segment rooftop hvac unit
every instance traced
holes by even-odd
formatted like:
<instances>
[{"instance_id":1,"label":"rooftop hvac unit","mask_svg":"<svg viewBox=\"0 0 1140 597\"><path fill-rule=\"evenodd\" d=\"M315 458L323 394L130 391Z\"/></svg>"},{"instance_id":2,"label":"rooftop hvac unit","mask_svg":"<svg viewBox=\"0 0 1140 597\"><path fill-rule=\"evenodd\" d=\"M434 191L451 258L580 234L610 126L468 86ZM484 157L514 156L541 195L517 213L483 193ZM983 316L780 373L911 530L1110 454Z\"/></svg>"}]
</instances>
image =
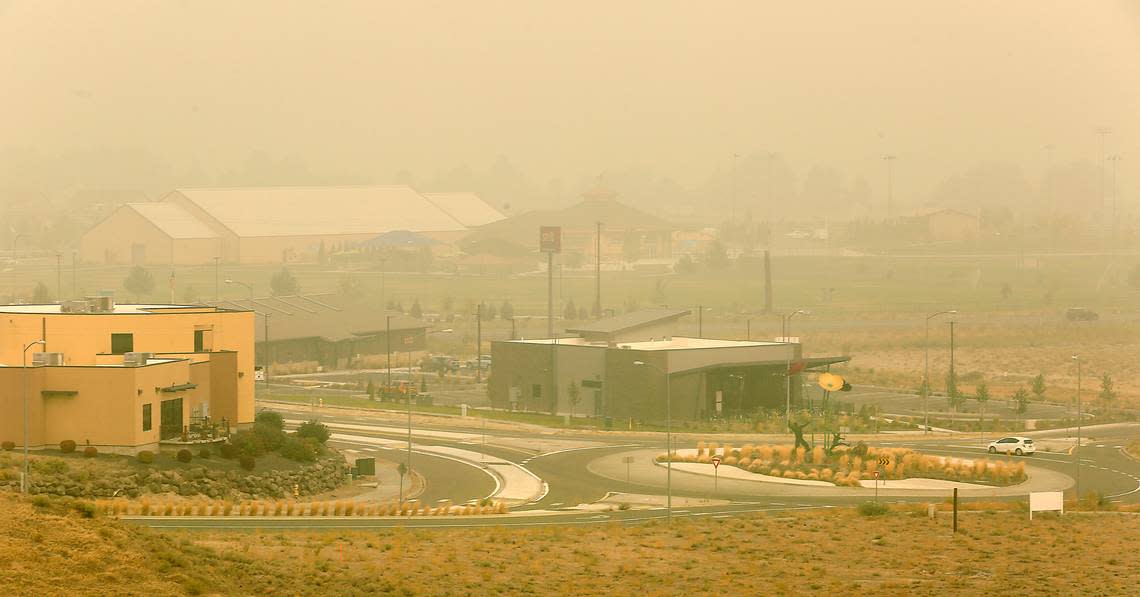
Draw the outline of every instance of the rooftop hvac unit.
<instances>
[{"instance_id":1,"label":"rooftop hvac unit","mask_svg":"<svg viewBox=\"0 0 1140 597\"><path fill-rule=\"evenodd\" d=\"M110 296L96 296L92 297L87 297L86 301L89 307L89 311L95 313L108 313L114 311L114 299Z\"/></svg>"},{"instance_id":2,"label":"rooftop hvac unit","mask_svg":"<svg viewBox=\"0 0 1140 597\"><path fill-rule=\"evenodd\" d=\"M145 366L149 359L154 359L154 353L146 352L129 352L123 354L123 365L125 366L132 367Z\"/></svg>"},{"instance_id":3,"label":"rooftop hvac unit","mask_svg":"<svg viewBox=\"0 0 1140 597\"><path fill-rule=\"evenodd\" d=\"M90 308L88 301L80 300L69 300L61 303L60 309L61 313L85 313L89 312Z\"/></svg>"},{"instance_id":4,"label":"rooftop hvac unit","mask_svg":"<svg viewBox=\"0 0 1140 597\"><path fill-rule=\"evenodd\" d=\"M33 353L32 366L64 366L64 354L60 352L38 352Z\"/></svg>"}]
</instances>

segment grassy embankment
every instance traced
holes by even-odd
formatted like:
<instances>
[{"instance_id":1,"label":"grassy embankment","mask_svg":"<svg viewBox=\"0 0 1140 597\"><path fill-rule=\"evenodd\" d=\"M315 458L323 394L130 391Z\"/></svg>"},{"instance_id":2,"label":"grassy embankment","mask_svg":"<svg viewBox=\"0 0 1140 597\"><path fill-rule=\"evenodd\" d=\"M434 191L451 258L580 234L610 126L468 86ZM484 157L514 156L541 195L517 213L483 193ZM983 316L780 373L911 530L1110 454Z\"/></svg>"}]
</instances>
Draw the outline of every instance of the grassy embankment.
<instances>
[{"instance_id":1,"label":"grassy embankment","mask_svg":"<svg viewBox=\"0 0 1140 597\"><path fill-rule=\"evenodd\" d=\"M882 516L864 517L851 509L751 516L729 519L678 520L671 528L660 522L629 527L611 523L579 527L297 532L152 531L101 518L88 519L65 502L39 501L42 505L0 497L0 593L7 595L336 595L563 594L650 595L739 594L789 595L848 594L903 595L986 595L998 586L1003 594L1120 595L1131 593L1139 579L1133 546L1140 540L1140 515L1116 513L1044 515L1031 522L1023 511L960 513L958 534L952 534L947 513L930 520L923 505L900 507Z\"/></svg>"}]
</instances>

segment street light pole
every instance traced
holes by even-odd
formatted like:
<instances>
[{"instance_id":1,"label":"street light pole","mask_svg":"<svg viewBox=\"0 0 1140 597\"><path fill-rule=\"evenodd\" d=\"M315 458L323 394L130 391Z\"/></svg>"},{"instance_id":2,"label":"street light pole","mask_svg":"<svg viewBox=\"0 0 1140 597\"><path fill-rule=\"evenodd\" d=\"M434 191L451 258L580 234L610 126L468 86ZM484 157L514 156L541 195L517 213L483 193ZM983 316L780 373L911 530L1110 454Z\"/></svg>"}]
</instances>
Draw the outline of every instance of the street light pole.
<instances>
[{"instance_id":1,"label":"street light pole","mask_svg":"<svg viewBox=\"0 0 1140 597\"><path fill-rule=\"evenodd\" d=\"M31 342L23 346L22 390L23 406L23 470L21 480L21 493L27 494L30 482L29 471L29 409L27 391L27 364L26 357L28 349L32 346L37 345L45 346L46 342L42 339Z\"/></svg>"},{"instance_id":2,"label":"street light pole","mask_svg":"<svg viewBox=\"0 0 1140 597\"><path fill-rule=\"evenodd\" d=\"M929 323L932 318L945 314L956 314L957 310L947 310L931 314L926 317L925 324L924 357L924 371L922 387L922 400L924 416L924 434L929 434L930 430L929 423L928 403L929 389Z\"/></svg>"},{"instance_id":3,"label":"street light pole","mask_svg":"<svg viewBox=\"0 0 1140 597\"><path fill-rule=\"evenodd\" d=\"M786 409L785 413L786 425L790 427L790 413L791 403L790 396L791 392L790 371L790 362L793 351L789 351L786 356L785 378L786 400ZM801 308L794 311L784 317L784 332L783 341L790 346L791 343L789 337L791 320L795 315L808 313Z\"/></svg>"},{"instance_id":4,"label":"street light pole","mask_svg":"<svg viewBox=\"0 0 1140 597\"><path fill-rule=\"evenodd\" d=\"M482 335L481 329L482 315L482 301L476 306L476 322L477 326L476 335L476 384L481 383L482 371L481 357Z\"/></svg>"},{"instance_id":5,"label":"street light pole","mask_svg":"<svg viewBox=\"0 0 1140 597\"><path fill-rule=\"evenodd\" d=\"M672 457L671 424L671 386L667 360L665 370L643 361L634 361L634 366L647 366L661 372L665 379L666 393L666 439L667 449L666 453L667 473L667 524L671 525L672 517L671 487Z\"/></svg>"},{"instance_id":6,"label":"street light pole","mask_svg":"<svg viewBox=\"0 0 1140 597\"><path fill-rule=\"evenodd\" d=\"M1077 364L1077 427L1076 444L1074 450L1075 476L1075 509L1079 507L1079 503L1080 495L1079 491L1080 483L1080 455L1079 455L1081 436L1081 363L1080 355L1073 355L1072 358Z\"/></svg>"},{"instance_id":7,"label":"street light pole","mask_svg":"<svg viewBox=\"0 0 1140 597\"><path fill-rule=\"evenodd\" d=\"M387 361L386 374L386 383L385 392L391 392L391 335L391 315L386 315L386 334L385 332Z\"/></svg>"}]
</instances>

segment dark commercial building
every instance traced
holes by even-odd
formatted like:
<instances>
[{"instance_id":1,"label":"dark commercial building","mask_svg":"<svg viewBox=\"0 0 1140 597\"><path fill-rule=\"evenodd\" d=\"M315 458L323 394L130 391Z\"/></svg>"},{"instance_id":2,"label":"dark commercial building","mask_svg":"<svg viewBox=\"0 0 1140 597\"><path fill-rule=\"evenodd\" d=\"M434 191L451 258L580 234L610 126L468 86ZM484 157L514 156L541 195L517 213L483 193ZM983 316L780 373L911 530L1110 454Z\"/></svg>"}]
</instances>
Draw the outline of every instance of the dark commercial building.
<instances>
[{"instance_id":1,"label":"dark commercial building","mask_svg":"<svg viewBox=\"0 0 1140 597\"><path fill-rule=\"evenodd\" d=\"M488 384L493 407L563 414L583 414L657 422L665 418L666 383L670 384L671 416L679 420L697 420L749 414L762 409L783 410L790 396L793 408L801 403L801 372L848 360L847 357L803 358L800 343L737 341L672 336L668 332L687 311L655 310L599 321L576 330L582 337L508 341L491 343L494 369Z\"/></svg>"},{"instance_id":2,"label":"dark commercial building","mask_svg":"<svg viewBox=\"0 0 1140 597\"><path fill-rule=\"evenodd\" d=\"M262 297L245 300L224 301L219 305L254 310L260 315L268 315L268 325L262 317L257 317L256 342L256 362L263 365L267 356L271 364L315 362L324 369L342 369L354 367L360 358L385 354L391 349L394 359L403 359L402 354L420 352L426 349L426 331L432 325L398 312L384 310L368 302L332 294Z\"/></svg>"}]
</instances>

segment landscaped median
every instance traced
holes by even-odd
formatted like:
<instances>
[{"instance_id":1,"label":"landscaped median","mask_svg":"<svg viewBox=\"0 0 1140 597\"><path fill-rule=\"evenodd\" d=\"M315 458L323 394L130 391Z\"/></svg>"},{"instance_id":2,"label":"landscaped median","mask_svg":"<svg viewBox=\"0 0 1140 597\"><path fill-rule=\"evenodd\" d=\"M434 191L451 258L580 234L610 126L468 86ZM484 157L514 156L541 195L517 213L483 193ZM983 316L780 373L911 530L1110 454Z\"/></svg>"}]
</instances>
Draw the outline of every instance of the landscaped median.
<instances>
[{"instance_id":1,"label":"landscaped median","mask_svg":"<svg viewBox=\"0 0 1140 597\"><path fill-rule=\"evenodd\" d=\"M510 508L505 502L481 501L477 504L455 505L445 501L436 506L412 501L380 503L372 503L350 500L340 500L301 502L284 500L253 500L239 501L217 500L169 500L154 501L144 500L99 500L94 502L96 512L110 516L127 517L329 517L376 517L449 516L507 514Z\"/></svg>"},{"instance_id":2,"label":"landscaped median","mask_svg":"<svg viewBox=\"0 0 1140 597\"><path fill-rule=\"evenodd\" d=\"M739 448L728 445L699 442L696 450L675 450L672 459L674 463L712 464L714 458L720 458L720 465L732 468L720 473L727 477L805 485L862 487L872 484L877 477L880 481L937 480L959 483L973 483L1002 487L1021 483L1027 479L1024 463L1001 459L963 459L923 454L907 448L876 448L860 444L852 448L840 447L830 451L818 446L811 450L787 445L745 445ZM655 458L659 464L669 460L662 454Z\"/></svg>"}]
</instances>

